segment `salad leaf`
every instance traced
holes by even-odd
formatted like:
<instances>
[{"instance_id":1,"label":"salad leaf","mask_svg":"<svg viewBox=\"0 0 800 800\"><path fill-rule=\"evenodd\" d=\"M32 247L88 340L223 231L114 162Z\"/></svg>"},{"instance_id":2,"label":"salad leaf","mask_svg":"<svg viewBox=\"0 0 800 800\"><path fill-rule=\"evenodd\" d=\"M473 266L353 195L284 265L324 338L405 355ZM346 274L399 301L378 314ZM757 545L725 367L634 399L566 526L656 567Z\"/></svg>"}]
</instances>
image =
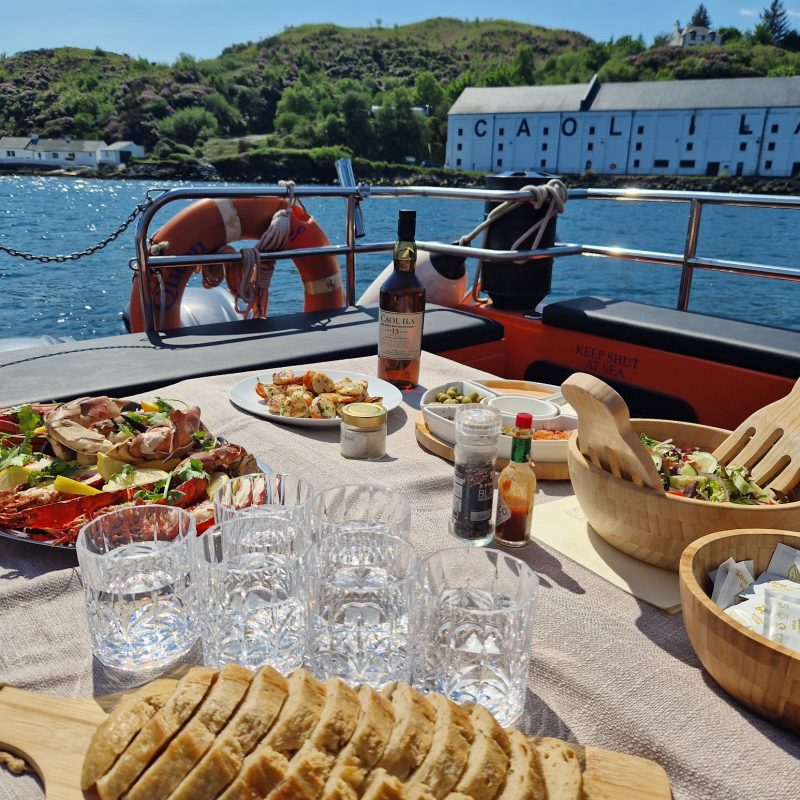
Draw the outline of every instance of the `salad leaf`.
<instances>
[{"instance_id":1,"label":"salad leaf","mask_svg":"<svg viewBox=\"0 0 800 800\"><path fill-rule=\"evenodd\" d=\"M198 459L190 459L188 464L182 467L177 468L172 474L175 476L176 480L180 483L196 478L201 478L208 479L209 475L204 469L202 462Z\"/></svg>"},{"instance_id":2,"label":"salad leaf","mask_svg":"<svg viewBox=\"0 0 800 800\"><path fill-rule=\"evenodd\" d=\"M11 466L22 466L35 460L37 458L33 455L31 445L27 442L11 447L4 447L0 446L0 471Z\"/></svg>"},{"instance_id":3,"label":"salad leaf","mask_svg":"<svg viewBox=\"0 0 800 800\"><path fill-rule=\"evenodd\" d=\"M43 417L32 409L31 405L24 405L17 411L17 423L26 439L33 438L35 430L41 427L44 423Z\"/></svg>"},{"instance_id":4,"label":"salad leaf","mask_svg":"<svg viewBox=\"0 0 800 800\"><path fill-rule=\"evenodd\" d=\"M60 475L67 477L72 477L80 471L81 467L77 461L62 461L56 460L39 470L31 472L29 482L36 485L45 485L51 483Z\"/></svg>"},{"instance_id":5,"label":"salad leaf","mask_svg":"<svg viewBox=\"0 0 800 800\"><path fill-rule=\"evenodd\" d=\"M218 442L217 438L212 436L206 430L200 430L193 434L192 433L192 438L195 444L203 451L211 451L216 447Z\"/></svg>"}]
</instances>

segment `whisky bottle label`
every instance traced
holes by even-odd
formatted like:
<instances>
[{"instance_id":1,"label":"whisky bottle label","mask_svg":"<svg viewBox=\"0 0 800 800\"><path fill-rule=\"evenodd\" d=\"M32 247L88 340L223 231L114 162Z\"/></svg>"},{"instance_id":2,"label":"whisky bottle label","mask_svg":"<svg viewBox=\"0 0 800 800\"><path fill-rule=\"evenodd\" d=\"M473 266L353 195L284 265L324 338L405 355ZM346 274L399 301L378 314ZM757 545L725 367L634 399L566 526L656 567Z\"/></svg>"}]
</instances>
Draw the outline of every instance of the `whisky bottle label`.
<instances>
[{"instance_id":1,"label":"whisky bottle label","mask_svg":"<svg viewBox=\"0 0 800 800\"><path fill-rule=\"evenodd\" d=\"M383 358L400 360L420 358L421 348L424 312L396 312L380 309L379 314L379 330L378 355Z\"/></svg>"}]
</instances>

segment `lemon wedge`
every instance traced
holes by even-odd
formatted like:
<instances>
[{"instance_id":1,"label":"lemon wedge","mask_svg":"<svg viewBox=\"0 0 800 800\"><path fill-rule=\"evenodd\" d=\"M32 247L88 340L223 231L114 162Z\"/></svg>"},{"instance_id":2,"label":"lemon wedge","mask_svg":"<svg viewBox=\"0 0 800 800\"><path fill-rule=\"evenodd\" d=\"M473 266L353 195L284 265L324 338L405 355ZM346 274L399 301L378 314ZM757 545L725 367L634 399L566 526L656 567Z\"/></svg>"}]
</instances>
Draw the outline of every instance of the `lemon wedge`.
<instances>
[{"instance_id":1,"label":"lemon wedge","mask_svg":"<svg viewBox=\"0 0 800 800\"><path fill-rule=\"evenodd\" d=\"M163 470L151 468L137 468L127 473L120 473L105 483L103 489L106 491L114 491L120 489L142 486L154 483L168 477L168 473Z\"/></svg>"},{"instance_id":2,"label":"lemon wedge","mask_svg":"<svg viewBox=\"0 0 800 800\"><path fill-rule=\"evenodd\" d=\"M14 465L6 468L0 471L0 491L10 491L27 482L29 477L30 471L23 466Z\"/></svg>"},{"instance_id":3,"label":"lemon wedge","mask_svg":"<svg viewBox=\"0 0 800 800\"><path fill-rule=\"evenodd\" d=\"M153 413L159 410L157 405L149 401L141 400L140 405L143 412L148 413Z\"/></svg>"},{"instance_id":4,"label":"lemon wedge","mask_svg":"<svg viewBox=\"0 0 800 800\"><path fill-rule=\"evenodd\" d=\"M97 454L97 470L105 481L109 481L116 473L121 471L126 466L126 462L121 461L101 452Z\"/></svg>"},{"instance_id":5,"label":"lemon wedge","mask_svg":"<svg viewBox=\"0 0 800 800\"><path fill-rule=\"evenodd\" d=\"M53 486L55 490L66 494L83 495L93 495L101 493L101 490L81 482L72 479L62 475L58 475L55 480Z\"/></svg>"},{"instance_id":6,"label":"lemon wedge","mask_svg":"<svg viewBox=\"0 0 800 800\"><path fill-rule=\"evenodd\" d=\"M231 478L224 472L215 472L210 475L208 484L206 490L207 495L209 499L213 499L216 491Z\"/></svg>"}]
</instances>

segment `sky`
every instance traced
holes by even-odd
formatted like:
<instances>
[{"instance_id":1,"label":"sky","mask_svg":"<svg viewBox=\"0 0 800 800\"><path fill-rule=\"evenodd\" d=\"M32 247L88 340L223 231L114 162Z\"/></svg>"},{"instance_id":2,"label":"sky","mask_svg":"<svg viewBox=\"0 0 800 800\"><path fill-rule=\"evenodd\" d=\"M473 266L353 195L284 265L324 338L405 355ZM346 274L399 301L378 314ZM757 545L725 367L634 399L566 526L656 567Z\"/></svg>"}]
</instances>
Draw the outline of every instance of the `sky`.
<instances>
[{"instance_id":1,"label":"sky","mask_svg":"<svg viewBox=\"0 0 800 800\"><path fill-rule=\"evenodd\" d=\"M215 58L226 46L269 37L288 27L309 22L331 22L348 27L405 24L439 16L467 19L509 19L548 27L575 30L601 41L625 35L643 36L648 45L657 34L670 32L676 19L687 22L698 4L698 0L674 0L669 3L653 3L643 0L530 0L523 2L465 0L432 3L421 0L363 0L359 2L308 0L302 3L268 0L34 0L30 2L0 0L0 54L11 55L22 50L68 46L102 49L171 64L183 52L198 58ZM758 21L758 14L769 0L706 0L705 4L715 27L730 26L750 30ZM800 0L783 0L792 26L800 28Z\"/></svg>"}]
</instances>

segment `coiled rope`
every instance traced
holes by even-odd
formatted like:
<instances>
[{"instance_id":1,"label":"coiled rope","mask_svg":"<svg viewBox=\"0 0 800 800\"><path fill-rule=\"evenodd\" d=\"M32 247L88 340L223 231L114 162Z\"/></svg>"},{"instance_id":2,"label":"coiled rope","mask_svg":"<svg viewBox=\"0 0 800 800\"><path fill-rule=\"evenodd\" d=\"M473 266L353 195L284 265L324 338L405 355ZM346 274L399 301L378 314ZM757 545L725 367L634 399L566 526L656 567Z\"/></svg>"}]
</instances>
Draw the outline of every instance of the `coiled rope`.
<instances>
[{"instance_id":1,"label":"coiled rope","mask_svg":"<svg viewBox=\"0 0 800 800\"><path fill-rule=\"evenodd\" d=\"M482 232L498 219L521 205L528 203L538 210L547 205L545 214L512 243L511 250L519 250L521 243L531 236L535 236L527 250L536 250L551 219L557 214L563 213L565 204L568 198L568 191L564 183L557 179L552 179L543 185L526 185L519 190L531 193L530 199L519 201L506 201L497 206L489 213L484 221L468 234L460 238L459 245L467 245ZM471 294L473 301L478 302L481 289L482 262L479 261L472 287Z\"/></svg>"}]
</instances>

